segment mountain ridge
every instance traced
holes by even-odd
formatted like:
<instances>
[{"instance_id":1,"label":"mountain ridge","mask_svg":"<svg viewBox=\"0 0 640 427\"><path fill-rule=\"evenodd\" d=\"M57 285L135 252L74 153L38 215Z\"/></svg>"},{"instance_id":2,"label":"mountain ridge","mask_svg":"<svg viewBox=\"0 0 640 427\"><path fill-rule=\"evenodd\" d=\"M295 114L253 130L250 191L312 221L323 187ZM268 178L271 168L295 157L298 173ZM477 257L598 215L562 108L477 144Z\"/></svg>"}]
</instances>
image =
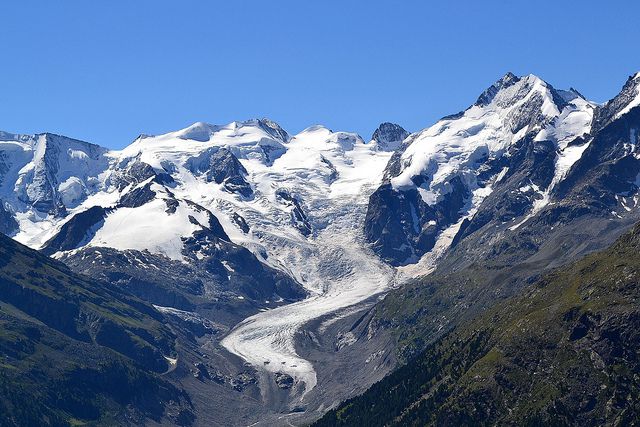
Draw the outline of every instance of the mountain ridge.
<instances>
[{"instance_id":1,"label":"mountain ridge","mask_svg":"<svg viewBox=\"0 0 640 427\"><path fill-rule=\"evenodd\" d=\"M196 336L189 345L199 345L212 362L193 372L211 372L211 384L204 373L192 387L222 396L231 388L252 398L261 394L263 405L256 414L293 411L304 422L318 418L329 400L334 404L412 358L449 331L491 308L498 301L524 292L549 270L605 247L639 220L640 155L637 140L640 109L634 106L638 89L633 75L610 102L600 105L587 100L576 90L560 90L534 75L517 77L510 72L486 89L470 107L411 134L398 125L383 122L368 142L355 133L334 131L316 124L293 136L267 118L217 125L198 122L184 129L155 136L143 135L122 150L96 151L63 138L47 158L20 136L11 141L0 140L0 225L12 236L63 261L76 271L121 287L199 330L214 321L216 333ZM345 375L337 379L318 361L326 361ZM69 173L76 166L82 173Z\"/></svg>"}]
</instances>

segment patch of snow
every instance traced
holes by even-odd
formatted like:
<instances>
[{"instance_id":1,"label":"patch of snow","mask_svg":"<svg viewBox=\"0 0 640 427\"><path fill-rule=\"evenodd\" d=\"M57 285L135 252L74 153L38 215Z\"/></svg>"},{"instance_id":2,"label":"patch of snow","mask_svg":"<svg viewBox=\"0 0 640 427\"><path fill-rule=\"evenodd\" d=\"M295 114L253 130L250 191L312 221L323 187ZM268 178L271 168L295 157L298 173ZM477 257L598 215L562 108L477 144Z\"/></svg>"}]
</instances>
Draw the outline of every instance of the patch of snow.
<instances>
[{"instance_id":1,"label":"patch of snow","mask_svg":"<svg viewBox=\"0 0 640 427\"><path fill-rule=\"evenodd\" d=\"M202 224L208 224L208 218L205 213L192 208L180 202L174 214L166 213L166 202L161 199L156 199L137 208L119 208L107 216L102 226L95 234L87 246L103 246L121 250L133 249L142 251L147 250L153 253L160 253L174 260L182 260L183 237L188 237L201 228L190 221L188 217L193 216Z\"/></svg>"},{"instance_id":2,"label":"patch of snow","mask_svg":"<svg viewBox=\"0 0 640 427\"><path fill-rule=\"evenodd\" d=\"M593 118L595 104L580 98L575 98L548 127L538 133L535 140L540 141L550 140L555 143L557 148L554 171L554 175L549 185L542 193L536 188L535 190L542 196L533 202L532 208L528 214L514 226L510 227L512 231L516 230L523 224L540 212L550 203L552 191L566 176L571 168L582 156L591 143L590 138L580 145L569 145L578 138L587 135L590 131Z\"/></svg>"},{"instance_id":3,"label":"patch of snow","mask_svg":"<svg viewBox=\"0 0 640 427\"><path fill-rule=\"evenodd\" d=\"M60 184L58 188L58 192L60 193L62 200L65 206L71 206L76 203L83 199L86 195L86 191L85 186L81 179L77 177L73 176Z\"/></svg>"},{"instance_id":4,"label":"patch of snow","mask_svg":"<svg viewBox=\"0 0 640 427\"><path fill-rule=\"evenodd\" d=\"M509 168L508 167L504 167L497 176L495 180L496 183L499 183L505 177L509 170Z\"/></svg>"}]
</instances>

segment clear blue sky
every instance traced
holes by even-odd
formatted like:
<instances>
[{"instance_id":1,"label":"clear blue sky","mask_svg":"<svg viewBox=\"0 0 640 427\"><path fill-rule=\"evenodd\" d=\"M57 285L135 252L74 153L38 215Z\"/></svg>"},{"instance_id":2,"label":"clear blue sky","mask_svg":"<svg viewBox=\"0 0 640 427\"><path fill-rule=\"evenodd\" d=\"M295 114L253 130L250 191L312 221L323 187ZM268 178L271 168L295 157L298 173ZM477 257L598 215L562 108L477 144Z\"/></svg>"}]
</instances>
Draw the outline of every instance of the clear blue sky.
<instances>
[{"instance_id":1,"label":"clear blue sky","mask_svg":"<svg viewBox=\"0 0 640 427\"><path fill-rule=\"evenodd\" d=\"M459 111L472 103L481 91L509 70L519 75L533 72L559 88L573 86L593 100L604 101L615 95L629 74L640 70L640 5L635 1L443 1L436 5L423 1L241 1L162 1L158 0L98 1L14 0L0 4L0 130L24 133L51 131L117 148L125 146L140 133L156 134L178 129L197 121L220 123L265 116L273 119L293 133L318 122L333 129L355 131L367 138L381 121L394 121L413 131L426 127L442 116Z\"/></svg>"}]
</instances>

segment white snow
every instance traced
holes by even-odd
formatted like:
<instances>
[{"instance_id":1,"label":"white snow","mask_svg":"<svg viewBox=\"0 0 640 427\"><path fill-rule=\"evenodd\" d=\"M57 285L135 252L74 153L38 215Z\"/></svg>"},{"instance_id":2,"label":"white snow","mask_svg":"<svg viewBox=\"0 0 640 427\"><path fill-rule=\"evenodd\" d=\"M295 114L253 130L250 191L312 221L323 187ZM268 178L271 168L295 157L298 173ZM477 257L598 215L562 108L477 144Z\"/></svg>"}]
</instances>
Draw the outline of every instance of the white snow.
<instances>
[{"instance_id":1,"label":"white snow","mask_svg":"<svg viewBox=\"0 0 640 427\"><path fill-rule=\"evenodd\" d=\"M554 171L554 175L548 187L543 191L535 189L541 197L534 200L532 208L528 214L520 221L509 229L513 231L517 229L523 224L538 213L551 202L551 194L553 190L566 176L570 169L582 156L584 152L589 146L591 142L590 138L579 145L570 145L576 138L586 135L590 132L593 118L595 104L578 97L573 99L568 107L564 108L559 116L536 136L535 141L553 141L557 148Z\"/></svg>"},{"instance_id":2,"label":"white snow","mask_svg":"<svg viewBox=\"0 0 640 427\"><path fill-rule=\"evenodd\" d=\"M503 180L506 175L509 169L508 167L504 167L501 171L497 176L496 179L496 183L497 183Z\"/></svg>"},{"instance_id":3,"label":"white snow","mask_svg":"<svg viewBox=\"0 0 640 427\"><path fill-rule=\"evenodd\" d=\"M70 177L59 185L58 190L62 197L62 200L65 206L70 206L77 202L81 200L85 197L85 188L84 184L80 178L73 176Z\"/></svg>"},{"instance_id":4,"label":"white snow","mask_svg":"<svg viewBox=\"0 0 640 427\"><path fill-rule=\"evenodd\" d=\"M223 342L227 348L260 368L287 372L294 377L301 397L315 386L316 380L312 364L297 357L294 347L294 335L310 320L355 304L387 289L392 280L393 270L378 260L363 241L362 230L369 195L379 186L385 167L392 153L380 150L353 133L332 131L322 126L313 126L292 137L269 131L264 122L246 121L221 126L198 123L179 131L157 136L141 136L123 150L103 152L98 162L91 160L88 147L70 142L62 148L57 189L69 213L65 219L37 212L14 198L8 201L17 208L21 229L16 238L34 247L40 247L74 214L96 205L113 208L83 244L88 246L143 250L164 255L175 260L182 260L183 238L191 235L200 227L188 219L191 215L201 224L208 224L207 214L181 201L174 213L168 213L165 201L169 191L158 184L151 185L157 198L137 208L117 207L117 202L123 194L151 181L136 183L121 190L115 186L118 171L137 161L145 162L159 172L169 171L175 180L169 189L178 200L192 200L214 213L232 240L249 248L263 261L290 274L309 291L311 297L298 303L259 313L239 325ZM231 150L248 171L246 178L255 191L251 199L227 192L222 185L207 181L200 169L208 166L208 157L221 147ZM6 176L9 181L32 185L31 175L44 155L44 144L14 137L5 151L14 153L13 177ZM312 226L312 235L306 238L291 224L291 205L275 195L282 188L299 200ZM232 219L234 213L240 214L252 228L248 234L243 233ZM2 194L14 194L14 189L8 187ZM267 366L263 364L265 355L273 362ZM225 264L230 275L234 269ZM272 300L282 300L275 294Z\"/></svg>"},{"instance_id":5,"label":"white snow","mask_svg":"<svg viewBox=\"0 0 640 427\"><path fill-rule=\"evenodd\" d=\"M557 153L553 177L548 188L542 190L533 184L522 187L519 191L526 192L532 189L540 195L534 200L532 209L523 220L510 229L515 229L550 203L552 190L564 179L571 168L589 146L590 138L581 144L569 145L578 138L589 133L596 104L584 99L575 91L556 91L567 104L559 111L551 88L539 78L529 74L510 86L499 91L488 105L473 105L460 116L444 119L418 133L401 157L401 173L390 181L396 192L416 187L412 178L419 175L427 179L417 190L426 204L435 205L451 190L450 180L458 175L474 195L461 213L460 220L443 231L437 240L436 247L424 256L416 265L402 268L412 274L430 271L438 258L449 246L463 220L472 217L481 203L491 192L493 187L505 177L509 169L505 167L492 178L492 184L483 188L478 185L477 176L488 159L496 159L509 154L509 148L526 135L533 133L536 141L550 141L554 143ZM513 124L518 122L521 109L534 105L540 105L541 122L526 124L519 129ZM541 98L541 104L534 103Z\"/></svg>"},{"instance_id":6,"label":"white snow","mask_svg":"<svg viewBox=\"0 0 640 427\"><path fill-rule=\"evenodd\" d=\"M191 236L193 232L201 228L189 221L188 216L192 215L202 224L208 224L208 219L203 212L199 212L181 203L175 213L170 214L166 212L167 207L163 199L154 199L153 201L136 208L120 208L108 215L103 224L88 245L109 247L120 250L132 249L141 251L147 250L153 253L159 253L175 260L181 260L183 244L181 238Z\"/></svg>"},{"instance_id":7,"label":"white snow","mask_svg":"<svg viewBox=\"0 0 640 427\"><path fill-rule=\"evenodd\" d=\"M420 193L424 201L430 205L438 202L442 196L450 191L448 181L457 174L472 186L476 179L477 170L479 163L488 158L502 156L511 144L517 141L529 130L528 125L514 133L508 125L520 108L534 97L541 96L543 100L541 110L545 116L552 118L560 114L552 101L552 95L546 83L534 76L529 75L513 85L500 91L488 106L471 106L460 118L444 119L420 133L402 155L403 171L391 181L394 190L401 190L415 186L411 178L418 175L423 175L429 179L428 184L421 187ZM515 98L518 93L528 88L528 93L520 98Z\"/></svg>"},{"instance_id":8,"label":"white snow","mask_svg":"<svg viewBox=\"0 0 640 427\"><path fill-rule=\"evenodd\" d=\"M242 213L250 224L257 224L262 232L259 238L270 255L267 261L296 277L311 293L311 297L300 302L259 313L238 325L222 342L227 349L255 365L270 371L284 371L294 377L301 398L316 385L315 371L311 363L297 356L294 346L294 336L308 321L360 302L390 287L393 270L381 262L367 247L363 240L361 228L369 196L379 184L385 166L391 153L378 151L355 134L331 131L321 126L313 126L294 136L286 145L287 151L268 168L250 161L245 163L257 188L257 196L251 207ZM305 240L296 230L288 231L289 213L281 211L275 196L276 188L286 188L301 199L314 229L313 236ZM263 214L264 209L269 212L268 217Z\"/></svg>"}]
</instances>

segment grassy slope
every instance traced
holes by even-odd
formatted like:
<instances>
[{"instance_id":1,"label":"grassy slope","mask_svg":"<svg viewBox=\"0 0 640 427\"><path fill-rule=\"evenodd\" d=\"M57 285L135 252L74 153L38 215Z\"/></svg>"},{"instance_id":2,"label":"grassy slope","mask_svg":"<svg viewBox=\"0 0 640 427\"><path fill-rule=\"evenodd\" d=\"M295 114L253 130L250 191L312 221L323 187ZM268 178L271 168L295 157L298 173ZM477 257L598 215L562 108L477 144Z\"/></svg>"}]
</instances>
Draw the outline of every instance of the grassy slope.
<instances>
[{"instance_id":1,"label":"grassy slope","mask_svg":"<svg viewBox=\"0 0 640 427\"><path fill-rule=\"evenodd\" d=\"M630 425L640 417L640 287L640 226L620 239L613 246L545 276L526 295L503 302L474 320L452 331L427 348L423 353L360 396L346 402L327 414L317 425L480 425L484 424L543 425Z\"/></svg>"},{"instance_id":2,"label":"grassy slope","mask_svg":"<svg viewBox=\"0 0 640 427\"><path fill-rule=\"evenodd\" d=\"M106 424L140 422L146 418L160 420L167 415L167 402L174 401L176 414L186 422L190 418L188 396L158 376L169 367L164 356L173 356L174 335L164 323L161 315L150 306L117 290L74 274L63 265L0 235L0 425L59 425Z\"/></svg>"}]
</instances>

